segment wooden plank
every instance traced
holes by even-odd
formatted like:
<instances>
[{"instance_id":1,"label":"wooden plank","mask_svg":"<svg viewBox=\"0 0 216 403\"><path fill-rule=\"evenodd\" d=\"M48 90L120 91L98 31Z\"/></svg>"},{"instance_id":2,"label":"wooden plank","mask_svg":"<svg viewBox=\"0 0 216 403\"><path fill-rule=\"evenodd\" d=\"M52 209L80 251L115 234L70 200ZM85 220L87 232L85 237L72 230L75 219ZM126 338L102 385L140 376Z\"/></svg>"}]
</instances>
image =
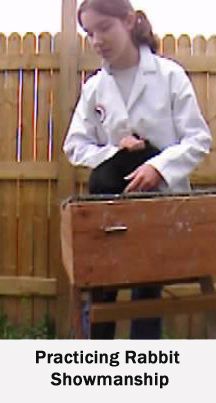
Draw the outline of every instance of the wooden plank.
<instances>
[{"instance_id":1,"label":"wooden plank","mask_svg":"<svg viewBox=\"0 0 216 403\"><path fill-rule=\"evenodd\" d=\"M215 58L210 56L208 57L203 57L199 55L187 56L180 56L170 55L169 57L174 59L175 60L184 67L185 70L189 73L207 73L211 72L212 73L216 73L216 62Z\"/></svg>"},{"instance_id":2,"label":"wooden plank","mask_svg":"<svg viewBox=\"0 0 216 403\"><path fill-rule=\"evenodd\" d=\"M70 211L72 223L71 229L73 236L73 267L69 261L69 266L74 271L68 276L74 276L75 285L83 287L103 286L119 284L135 284L141 282L154 282L199 277L216 274L215 257L215 252L212 246L216 237L215 214L215 195L210 195L192 197L166 197L149 199L125 200L101 202L82 202L67 204L62 213ZM115 231L108 233L104 230L108 227L113 228L121 226L125 227L125 232ZM208 256L208 265L206 265L206 256ZM70 222L65 221L66 225L70 226ZM85 245L85 253L83 253L83 245Z\"/></svg>"},{"instance_id":3,"label":"wooden plank","mask_svg":"<svg viewBox=\"0 0 216 403\"><path fill-rule=\"evenodd\" d=\"M5 159L5 150L7 150L7 144L8 140L4 133L7 128L6 112L5 91L5 72L0 72L0 117L1 115L0 122L0 140L1 144L0 151L0 162ZM0 245L2 245L0 248L0 274L4 273L6 263L4 257L4 235L5 227L4 229L5 216L4 212L5 206L5 192L4 192L7 188L4 183L0 183L0 212L1 210L0 219L0 229L1 227L0 236ZM6 38L4 34L0 34L0 59L6 52ZM1 304L3 307L3 303L1 300Z\"/></svg>"},{"instance_id":4,"label":"wooden plank","mask_svg":"<svg viewBox=\"0 0 216 403\"><path fill-rule=\"evenodd\" d=\"M191 60L191 57L192 49L190 37L187 35L182 35L178 38L177 43L177 55L173 57L179 63L187 70L189 66L187 65L186 65L188 60L192 61ZM182 323L187 323L188 319L183 315L182 314L180 318L179 316L179 321L176 323L180 323L180 325L177 330L179 335L180 333L182 336L184 331L185 333L184 327L182 329ZM193 176L193 183L195 182L195 178ZM188 326L187 325L186 330L187 331L188 330ZM199 180L200 180L200 176L198 175ZM173 317L172 320L174 320Z\"/></svg>"},{"instance_id":5,"label":"wooden plank","mask_svg":"<svg viewBox=\"0 0 216 403\"><path fill-rule=\"evenodd\" d=\"M85 45L85 41L84 37L78 34L77 37L77 56L78 62L79 64L79 60L83 58L81 57L85 57L86 51ZM79 97L84 80L84 74L85 70L80 70L79 67L77 72L76 87L76 93L77 98ZM78 67L78 64L77 65Z\"/></svg>"},{"instance_id":6,"label":"wooden plank","mask_svg":"<svg viewBox=\"0 0 216 403\"><path fill-rule=\"evenodd\" d=\"M24 180L57 180L58 176L58 163L56 162L33 161L11 162L5 161L0 163L0 180L17 180L15 179Z\"/></svg>"},{"instance_id":7,"label":"wooden plank","mask_svg":"<svg viewBox=\"0 0 216 403\"><path fill-rule=\"evenodd\" d=\"M59 145L62 145L72 114L75 105L77 100L77 62L77 15L76 17L77 4L77 0L62 0L62 26L60 64L61 68L60 79L60 96L61 126L59 140ZM58 336L61 337L67 337L71 328L71 304L72 298L68 280L61 264L58 274L59 294L57 310L58 320L57 326ZM61 149L59 146L59 158L61 175L59 176L58 187L58 199L61 200L68 196L73 191L72 182L72 169L66 158L63 154Z\"/></svg>"},{"instance_id":8,"label":"wooden plank","mask_svg":"<svg viewBox=\"0 0 216 403\"><path fill-rule=\"evenodd\" d=\"M3 91L0 96L1 110L1 120L2 122L0 138L1 142L0 161L9 161L14 162L17 158L17 139L18 117L18 101L19 79L18 71L3 72ZM3 249L2 260L2 274L7 276L12 275L12 276L16 275L18 271L17 262L17 223L19 195L18 192L18 183L15 181L9 183L5 182L1 184L1 208L2 224L1 231L3 232L2 239L1 249ZM4 312L8 317L9 320L15 323L17 322L17 308L19 303L16 298L8 297L4 299ZM7 52L8 54L16 56L20 53L21 43L21 37L17 34L12 34L8 39L8 47L4 46L1 50L1 53Z\"/></svg>"},{"instance_id":9,"label":"wooden plank","mask_svg":"<svg viewBox=\"0 0 216 403\"><path fill-rule=\"evenodd\" d=\"M73 239L72 219L72 215L70 209L63 205L61 207L61 237L62 255L62 259L67 276L67 280L72 284L74 283L74 260Z\"/></svg>"},{"instance_id":10,"label":"wooden plank","mask_svg":"<svg viewBox=\"0 0 216 403\"><path fill-rule=\"evenodd\" d=\"M193 83L194 87L196 93L200 108L203 114L203 115L206 119L208 118L207 113L207 75L208 69L205 73L203 71L198 74L191 74L190 76ZM201 36L198 36L194 38L193 43L193 49L194 55L197 55L200 59L207 60L206 59L206 42L205 38Z\"/></svg>"},{"instance_id":11,"label":"wooden plank","mask_svg":"<svg viewBox=\"0 0 216 403\"><path fill-rule=\"evenodd\" d=\"M58 194L58 183L53 181L49 181L48 190L49 194L48 229L48 262L47 273L48 277L58 277L58 271L61 266L60 239L59 233L60 233L59 205ZM59 100L60 87L59 72L55 71L51 71L52 88L51 107L51 112L52 128L51 132L52 142L48 158L51 163L57 163L58 159L59 150L61 146L59 143L60 123L60 98ZM48 300L48 311L49 317L56 325L56 314L57 310L56 305L56 300ZM54 38L53 49L54 53L60 52L61 42L61 35L57 34Z\"/></svg>"},{"instance_id":12,"label":"wooden plank","mask_svg":"<svg viewBox=\"0 0 216 403\"><path fill-rule=\"evenodd\" d=\"M36 278L22 276L16 277L18 276L0 276L0 295L26 296L36 295L47 296L53 297L56 296L57 290L57 283L55 278L45 279L46 278L34 277Z\"/></svg>"},{"instance_id":13,"label":"wooden plank","mask_svg":"<svg viewBox=\"0 0 216 403\"><path fill-rule=\"evenodd\" d=\"M75 167L74 169L74 173L75 181L77 184L78 185L79 183L83 184L83 188L84 186L85 188L88 181L90 173L90 169L86 168L87 167L83 167L79 166L81 167ZM80 192L79 194L81 194Z\"/></svg>"},{"instance_id":14,"label":"wooden plank","mask_svg":"<svg viewBox=\"0 0 216 403\"><path fill-rule=\"evenodd\" d=\"M207 334L207 338L211 338L215 339L216 337L216 328L215 313L212 307L212 310L208 312L206 316ZM215 295L215 292L213 280L210 276L200 280L200 284L201 288L203 294L208 295Z\"/></svg>"},{"instance_id":15,"label":"wooden plank","mask_svg":"<svg viewBox=\"0 0 216 403\"><path fill-rule=\"evenodd\" d=\"M81 339L85 338L85 336L83 332L82 319L82 294L80 289L75 287L71 285L70 289L71 297L71 302L72 308L71 317L68 318L69 323L71 323L70 334L69 332L70 337L77 339Z\"/></svg>"},{"instance_id":16,"label":"wooden plank","mask_svg":"<svg viewBox=\"0 0 216 403\"><path fill-rule=\"evenodd\" d=\"M77 25L76 16L76 0L62 0L62 18L60 64L60 99L61 121L61 127L59 141L59 145L63 143L64 138L70 122L74 107L77 101L77 67L78 63L77 54L77 33L76 29ZM67 197L69 193L73 192L72 181L72 168L66 157L62 152L62 147L59 151L59 158L61 169L61 176L59 180L58 190L60 199Z\"/></svg>"},{"instance_id":17,"label":"wooden plank","mask_svg":"<svg viewBox=\"0 0 216 403\"><path fill-rule=\"evenodd\" d=\"M186 59L191 60L191 52L192 50L191 45L191 41L189 36L185 34L179 37L177 41L177 53L176 57L179 61L182 57L182 60Z\"/></svg>"},{"instance_id":18,"label":"wooden plank","mask_svg":"<svg viewBox=\"0 0 216 403\"><path fill-rule=\"evenodd\" d=\"M186 317L188 317L188 339L208 339L209 337L206 326L206 317L208 316L208 312L195 312Z\"/></svg>"},{"instance_id":19,"label":"wooden plank","mask_svg":"<svg viewBox=\"0 0 216 403\"><path fill-rule=\"evenodd\" d=\"M207 170L209 174L213 179L216 168L215 158L216 142L216 85L216 74L210 73L208 74L207 89L207 107L208 115L207 122L209 125L212 135L213 140L212 145L212 151L208 157L205 160L203 164L203 170ZM206 55L216 58L216 39L214 36L208 40L206 48ZM214 178L214 186L216 183L216 178Z\"/></svg>"},{"instance_id":20,"label":"wooden plank","mask_svg":"<svg viewBox=\"0 0 216 403\"><path fill-rule=\"evenodd\" d=\"M215 151L212 151L204 160L193 172L191 175L191 182L195 185L215 185L216 183L216 166Z\"/></svg>"},{"instance_id":21,"label":"wooden plank","mask_svg":"<svg viewBox=\"0 0 216 403\"><path fill-rule=\"evenodd\" d=\"M94 53L92 52L88 54L84 54L86 53L81 54L78 63L78 72L86 71L87 72L96 70L100 68L101 66L101 59Z\"/></svg>"},{"instance_id":22,"label":"wooden plank","mask_svg":"<svg viewBox=\"0 0 216 403\"><path fill-rule=\"evenodd\" d=\"M170 315L166 314L163 317L163 328L162 330L164 339L188 339L190 338L191 316L184 313L180 314L181 313L173 315L171 313Z\"/></svg>"},{"instance_id":23,"label":"wooden plank","mask_svg":"<svg viewBox=\"0 0 216 403\"><path fill-rule=\"evenodd\" d=\"M115 321L121 319L135 319L141 317L154 317L168 315L173 315L187 312L187 314L191 314L195 312L216 310L216 295L203 295L205 296L190 297L182 299L164 299L136 301L124 301L113 303L101 303L91 305L90 315L91 321L97 323L107 321Z\"/></svg>"},{"instance_id":24,"label":"wooden plank","mask_svg":"<svg viewBox=\"0 0 216 403\"><path fill-rule=\"evenodd\" d=\"M200 295L200 283L198 282L195 282L191 283L177 283L170 285L164 285L162 292L163 298L179 298L187 296L193 296Z\"/></svg>"},{"instance_id":25,"label":"wooden plank","mask_svg":"<svg viewBox=\"0 0 216 403\"><path fill-rule=\"evenodd\" d=\"M216 62L215 58L210 56L205 58L198 56L183 56L177 55L170 53L166 56L180 64L184 67L187 72L192 73L216 73ZM91 54L82 54L79 60L78 69L79 72L83 71L83 70L87 72L96 70L101 67L101 61L97 55Z\"/></svg>"},{"instance_id":26,"label":"wooden plank","mask_svg":"<svg viewBox=\"0 0 216 403\"><path fill-rule=\"evenodd\" d=\"M49 120L51 109L51 91L52 87L51 74L51 68L47 71L38 71L38 114L36 146L37 150L36 152L37 156L37 160L42 161L48 161L49 137ZM51 35L47 33L43 33L39 35L39 40L38 44L39 48L39 54L44 55L51 54Z\"/></svg>"},{"instance_id":27,"label":"wooden plank","mask_svg":"<svg viewBox=\"0 0 216 403\"><path fill-rule=\"evenodd\" d=\"M1 161L0 164L0 181L15 180L17 179L22 180L48 180L57 181L59 173L59 166L58 162L28 161L15 162ZM211 164L211 169L209 172L209 164L205 161L201 172L200 168L194 171L191 176L193 184L205 184L214 185L216 182L216 174L213 173L216 171L215 153L212 153ZM84 193L80 191L80 187L85 188L89 178L90 170L84 167L76 167L74 170L74 177L76 182L79 189L79 194Z\"/></svg>"},{"instance_id":28,"label":"wooden plank","mask_svg":"<svg viewBox=\"0 0 216 403\"><path fill-rule=\"evenodd\" d=\"M206 325L206 315L203 313L194 313L189 315L185 314L167 315L165 316L163 321L165 330L165 335L167 334L168 338L191 339L203 339L207 338ZM200 285L199 281L193 283L165 285L162 292L163 298L174 298L181 299L185 297L194 296L199 296L201 292Z\"/></svg>"},{"instance_id":29,"label":"wooden plank","mask_svg":"<svg viewBox=\"0 0 216 403\"><path fill-rule=\"evenodd\" d=\"M6 123L4 117L5 110L4 89L5 74L4 72L0 72L0 117L1 115L0 124L0 139L1 143L0 158L0 162L2 158L4 153L3 152L5 145L5 136L3 136L3 130L5 130ZM1 244L0 253L0 273L1 275L4 271L5 264L4 259L4 246L3 248L4 242L4 222L5 220L1 213L0 215L0 229L1 227L0 236L0 246ZM6 36L0 33L0 59L6 52ZM0 182L0 211L4 211L4 183L3 186ZM4 312L4 298L0 297L0 308L1 312Z\"/></svg>"},{"instance_id":30,"label":"wooden plank","mask_svg":"<svg viewBox=\"0 0 216 403\"><path fill-rule=\"evenodd\" d=\"M57 183L52 182L49 186L49 200L48 223L48 236L47 251L48 255L47 260L47 275L50 279L50 277L57 277L59 269L61 266L60 241L60 232L59 205L57 197ZM48 311L49 317L56 325L57 317L56 300L48 301Z\"/></svg>"},{"instance_id":31,"label":"wooden plank","mask_svg":"<svg viewBox=\"0 0 216 403\"><path fill-rule=\"evenodd\" d=\"M86 193L87 185L87 180L82 180L81 176L77 177L77 173L80 169L83 173L83 168L84 170L86 169L82 167L76 168L78 167L73 167L73 179L74 191L75 193L80 195ZM78 42L77 46L78 52L78 58L82 57L84 55L89 54L87 53L93 54L92 48L89 46L89 42L87 38L84 38L79 35L78 36ZM77 73L77 96L79 96L83 84L87 78L87 76L92 72L90 71L83 70Z\"/></svg>"},{"instance_id":32,"label":"wooden plank","mask_svg":"<svg viewBox=\"0 0 216 403\"><path fill-rule=\"evenodd\" d=\"M208 94L208 77L206 72L201 72L197 74L192 73L190 75L197 97L198 102L202 113L207 122L208 116L207 100ZM193 182L197 184L209 184L209 178L215 182L214 173L212 177L212 174L215 171L212 171L208 162L210 157L211 156L206 156L204 160L197 168L193 173ZM206 61L206 42L205 38L201 36L196 36L193 41L193 52L195 57L202 58Z\"/></svg>"},{"instance_id":33,"label":"wooden plank","mask_svg":"<svg viewBox=\"0 0 216 403\"><path fill-rule=\"evenodd\" d=\"M189 72L197 73L202 72L216 72L216 61L214 57L208 56L204 58L199 55L192 55L188 50L188 40L190 43L190 38L186 35L182 35L178 40L178 47L177 42L173 35L167 35L161 40L162 46L162 52L165 56L175 60L179 63ZM101 60L98 56L91 48L87 47L85 51L79 55L78 71L87 71L85 72L93 71L101 67Z\"/></svg>"},{"instance_id":34,"label":"wooden plank","mask_svg":"<svg viewBox=\"0 0 216 403\"><path fill-rule=\"evenodd\" d=\"M48 276L48 226L50 205L49 182L47 181L34 183L36 191L34 218L34 235L35 239L34 248L34 276ZM48 161L49 139L49 131L51 107L51 86L52 84L51 71L38 71L38 90L37 92L38 98L36 141L36 161ZM48 308L47 301L44 299L35 297L33 303L33 314L35 323L42 320L48 314ZM51 35L48 33L39 34L38 47L39 54L51 54Z\"/></svg>"},{"instance_id":35,"label":"wooden plank","mask_svg":"<svg viewBox=\"0 0 216 403\"><path fill-rule=\"evenodd\" d=\"M212 147L214 151L216 148L216 95L216 74L213 74L209 72L208 79L208 97L207 101L208 115L208 122L213 138L213 143ZM212 56L210 57L216 58L216 37L214 36L209 39L207 43L206 52L207 56ZM212 159L215 159L215 156L212 155Z\"/></svg>"},{"instance_id":36,"label":"wooden plank","mask_svg":"<svg viewBox=\"0 0 216 403\"><path fill-rule=\"evenodd\" d=\"M50 70L51 67L54 70L60 70L60 65L59 54L41 55L33 53L28 55L24 54L12 55L2 55L0 59L0 71L6 71L4 70L10 71L22 69L22 70L27 71L35 70L36 68L40 70Z\"/></svg>"},{"instance_id":37,"label":"wooden plank","mask_svg":"<svg viewBox=\"0 0 216 403\"><path fill-rule=\"evenodd\" d=\"M36 87L37 70L34 69L34 71L24 71L23 74L22 102L23 103L22 118L22 161L32 161L34 156L35 150L34 140L35 120L35 110L34 99ZM36 52L36 35L29 33L24 36L23 41L23 54L26 55Z\"/></svg>"},{"instance_id":38,"label":"wooden plank","mask_svg":"<svg viewBox=\"0 0 216 403\"><path fill-rule=\"evenodd\" d=\"M41 70L45 70L49 71L51 67L51 69L55 71L60 71L60 53L57 53L49 55L37 55L33 54L27 55L18 55L14 56L10 55L5 55L1 57L0 62L0 71L11 70L35 70L35 68ZM216 73L216 61L214 57L208 56L204 58L197 55L186 56L176 55L169 51L167 54L168 57L174 59L184 67L188 72L195 73L205 72ZM93 71L101 67L101 60L96 53L92 51L92 52L83 53L79 58L78 63L78 72L85 71Z\"/></svg>"},{"instance_id":39,"label":"wooden plank","mask_svg":"<svg viewBox=\"0 0 216 403\"><path fill-rule=\"evenodd\" d=\"M131 320L120 320L116 322L115 329L115 334L114 338L117 339L129 339L130 337ZM130 301L131 299L131 289L119 289L118 291L116 300L119 301Z\"/></svg>"},{"instance_id":40,"label":"wooden plank","mask_svg":"<svg viewBox=\"0 0 216 403\"><path fill-rule=\"evenodd\" d=\"M167 315L164 319L164 325L166 334L171 338L198 339L204 339L209 338L208 325L208 315L212 313L203 314L203 312L195 313L195 312L189 315L187 314ZM174 298L180 299L191 296L199 296L201 292L200 282L199 283L177 284L165 286L162 294L164 298ZM215 318L215 314L212 314L213 318ZM200 280L204 280L205 282L205 278Z\"/></svg>"},{"instance_id":41,"label":"wooden plank","mask_svg":"<svg viewBox=\"0 0 216 403\"><path fill-rule=\"evenodd\" d=\"M170 34L166 34L162 39L162 52L165 57L169 57L170 55L174 57L176 57L176 40L174 36Z\"/></svg>"},{"instance_id":42,"label":"wooden plank","mask_svg":"<svg viewBox=\"0 0 216 403\"><path fill-rule=\"evenodd\" d=\"M51 69L52 75L52 123L53 125L52 144L49 161L50 160L55 162L58 161L59 156L59 152L62 152L62 134L60 137L61 123L61 115L60 100L61 102L60 93L60 72L55 71ZM54 37L53 50L54 53L60 53L61 45L61 36L62 35L58 34Z\"/></svg>"},{"instance_id":43,"label":"wooden plank","mask_svg":"<svg viewBox=\"0 0 216 403\"><path fill-rule=\"evenodd\" d=\"M36 190L33 182L29 181L20 181L20 194L19 217L18 259L19 271L19 276L33 276L34 270L34 254L35 238L34 217L36 194ZM36 85L37 71L24 71L22 78L22 119L21 148L21 162L35 162L35 141L36 119L35 104L34 100L36 89ZM25 303L20 306L19 313L20 322L26 322L31 326L33 323L33 301L30 297ZM27 55L36 53L36 35L29 33L23 37L23 54Z\"/></svg>"},{"instance_id":44,"label":"wooden plank","mask_svg":"<svg viewBox=\"0 0 216 403\"><path fill-rule=\"evenodd\" d=\"M166 35L162 42L163 44L163 54L167 57L174 60L178 63L182 65L187 72L192 73L216 73L216 62L215 57L207 54L204 58L200 55L193 55L182 52L184 46L182 46L184 41L186 37L189 38L187 35L179 37L178 44L180 43L180 53L176 46L176 39L171 35ZM99 56L93 51L88 49L85 53L80 54L78 62L78 72L84 71L88 72L96 70L101 67L101 60ZM174 53L176 49L178 53Z\"/></svg>"}]
</instances>

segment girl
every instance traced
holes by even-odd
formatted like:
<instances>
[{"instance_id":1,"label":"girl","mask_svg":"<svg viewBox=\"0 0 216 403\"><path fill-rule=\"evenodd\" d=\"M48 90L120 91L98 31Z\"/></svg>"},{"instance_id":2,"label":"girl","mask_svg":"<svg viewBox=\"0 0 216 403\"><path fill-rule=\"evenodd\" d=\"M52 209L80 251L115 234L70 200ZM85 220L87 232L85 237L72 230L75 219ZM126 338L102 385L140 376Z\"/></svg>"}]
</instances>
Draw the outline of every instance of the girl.
<instances>
[{"instance_id":1,"label":"girl","mask_svg":"<svg viewBox=\"0 0 216 403\"><path fill-rule=\"evenodd\" d=\"M123 178L127 181L123 192L159 190L175 192L190 191L190 186L188 176L210 150L211 135L199 109L191 82L180 65L156 54L157 42L148 19L143 12L134 10L129 0L84 0L78 11L78 19L97 54L101 56L103 61L102 69L87 81L83 87L81 96L70 125L63 148L71 163L75 165L83 165L93 169L90 183L94 183L93 190L96 194L97 180L103 176L97 174L103 166L109 167L124 149L132 159L138 154L136 167ZM141 319L132 322L131 338L160 338L160 319ZM92 338L113 338L114 324L98 325L93 327ZM132 298L157 297L160 293L158 286L132 290ZM94 296L97 300L113 300L116 295L100 293L100 295ZM150 144L160 152L149 154L146 162L145 147ZM143 160L139 159L143 152Z\"/></svg>"}]
</instances>

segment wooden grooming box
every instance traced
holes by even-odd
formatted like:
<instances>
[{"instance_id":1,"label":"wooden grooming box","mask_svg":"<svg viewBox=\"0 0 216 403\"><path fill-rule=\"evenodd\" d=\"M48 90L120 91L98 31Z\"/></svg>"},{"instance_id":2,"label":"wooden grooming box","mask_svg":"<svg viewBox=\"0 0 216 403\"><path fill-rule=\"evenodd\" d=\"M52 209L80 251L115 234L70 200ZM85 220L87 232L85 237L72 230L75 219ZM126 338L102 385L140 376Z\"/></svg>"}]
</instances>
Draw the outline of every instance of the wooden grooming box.
<instances>
[{"instance_id":1,"label":"wooden grooming box","mask_svg":"<svg viewBox=\"0 0 216 403\"><path fill-rule=\"evenodd\" d=\"M112 285L127 285L143 283L165 282L169 281L204 277L216 275L216 194L205 191L194 191L189 194L172 195L166 194L133 194L123 197L118 195L110 197L106 196L71 198L63 203L61 209L61 234L63 263L71 283L81 288Z\"/></svg>"}]
</instances>

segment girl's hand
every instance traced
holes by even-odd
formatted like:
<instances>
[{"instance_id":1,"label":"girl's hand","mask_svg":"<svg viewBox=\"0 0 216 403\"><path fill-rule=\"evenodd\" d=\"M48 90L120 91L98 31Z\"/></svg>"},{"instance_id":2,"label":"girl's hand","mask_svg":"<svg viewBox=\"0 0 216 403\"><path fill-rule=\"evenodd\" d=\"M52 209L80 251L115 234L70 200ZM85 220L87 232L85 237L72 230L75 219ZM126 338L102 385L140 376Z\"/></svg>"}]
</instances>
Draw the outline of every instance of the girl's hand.
<instances>
[{"instance_id":1,"label":"girl's hand","mask_svg":"<svg viewBox=\"0 0 216 403\"><path fill-rule=\"evenodd\" d=\"M134 136L132 135L128 135L120 140L119 147L121 149L125 149L125 148L130 151L140 150L145 148L145 143L143 139L138 139Z\"/></svg>"},{"instance_id":2,"label":"girl's hand","mask_svg":"<svg viewBox=\"0 0 216 403\"><path fill-rule=\"evenodd\" d=\"M163 179L163 178L159 172L153 167L152 166L147 164L144 164L140 166L130 174L123 179L130 180L130 182L125 189L124 192L146 191L152 190L157 188L160 183Z\"/></svg>"}]
</instances>

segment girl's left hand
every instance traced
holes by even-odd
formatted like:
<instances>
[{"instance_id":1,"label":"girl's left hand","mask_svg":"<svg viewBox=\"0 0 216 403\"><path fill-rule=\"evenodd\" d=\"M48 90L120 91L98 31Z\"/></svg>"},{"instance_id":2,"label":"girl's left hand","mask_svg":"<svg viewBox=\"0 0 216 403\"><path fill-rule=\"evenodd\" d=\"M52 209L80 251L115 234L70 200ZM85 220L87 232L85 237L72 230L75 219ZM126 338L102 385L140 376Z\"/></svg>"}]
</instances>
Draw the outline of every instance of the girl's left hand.
<instances>
[{"instance_id":1,"label":"girl's left hand","mask_svg":"<svg viewBox=\"0 0 216 403\"><path fill-rule=\"evenodd\" d=\"M124 137L120 140L119 147L121 149L126 149L130 151L140 150L145 148L145 143L144 139L139 139L132 135L129 135Z\"/></svg>"},{"instance_id":2,"label":"girl's left hand","mask_svg":"<svg viewBox=\"0 0 216 403\"><path fill-rule=\"evenodd\" d=\"M157 188L160 183L163 179L163 178L159 172L153 167L152 166L147 164L144 164L140 166L130 174L123 179L130 180L130 182L125 189L124 192L143 191L149 191Z\"/></svg>"}]
</instances>

